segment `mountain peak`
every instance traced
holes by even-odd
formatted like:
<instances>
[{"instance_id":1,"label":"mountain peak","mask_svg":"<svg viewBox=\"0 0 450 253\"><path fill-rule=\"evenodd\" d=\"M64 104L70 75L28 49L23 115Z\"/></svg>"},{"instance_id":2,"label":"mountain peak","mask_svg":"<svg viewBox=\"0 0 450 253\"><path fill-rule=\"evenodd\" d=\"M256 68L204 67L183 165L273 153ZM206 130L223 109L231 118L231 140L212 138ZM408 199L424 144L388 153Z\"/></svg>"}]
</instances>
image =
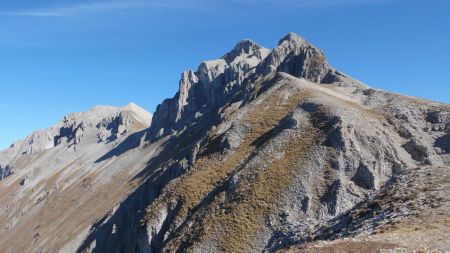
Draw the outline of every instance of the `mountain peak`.
<instances>
[{"instance_id":1,"label":"mountain peak","mask_svg":"<svg viewBox=\"0 0 450 253\"><path fill-rule=\"evenodd\" d=\"M243 39L237 43L233 49L222 57L227 63L230 63L234 61L237 57L242 56L246 56L247 58L254 57L258 58L260 61L268 55L270 50L267 49L261 46L255 42L249 39Z\"/></svg>"},{"instance_id":2,"label":"mountain peak","mask_svg":"<svg viewBox=\"0 0 450 253\"><path fill-rule=\"evenodd\" d=\"M255 42L249 39L243 39L236 44L232 51L238 51L248 53L252 50L257 49L259 49L264 48Z\"/></svg>"},{"instance_id":3,"label":"mountain peak","mask_svg":"<svg viewBox=\"0 0 450 253\"><path fill-rule=\"evenodd\" d=\"M305 39L297 34L293 32L290 32L281 39L278 44L279 45L283 44L285 42L289 43L293 43L293 44L298 46L299 45L309 44L309 42Z\"/></svg>"},{"instance_id":4,"label":"mountain peak","mask_svg":"<svg viewBox=\"0 0 450 253\"><path fill-rule=\"evenodd\" d=\"M147 127L151 124L152 118L152 114L143 108L136 104L132 102L131 102L125 106L120 108L120 111L123 112L131 112L136 119L144 126L148 126Z\"/></svg>"},{"instance_id":5,"label":"mountain peak","mask_svg":"<svg viewBox=\"0 0 450 253\"><path fill-rule=\"evenodd\" d=\"M138 108L142 109L142 108L133 102L131 102L129 103L123 107L121 108L127 109L131 109Z\"/></svg>"},{"instance_id":6,"label":"mountain peak","mask_svg":"<svg viewBox=\"0 0 450 253\"><path fill-rule=\"evenodd\" d=\"M278 72L282 72L317 83L334 83L345 86L356 86L361 84L337 71L329 65L323 52L295 33L289 33L282 39L276 48L269 50L248 39L244 39L236 44L232 50L219 59L205 61L201 64L196 72L188 71L183 73L180 82L180 89L174 98L165 100L157 109L150 130L149 138L176 132L183 129L191 123L197 120L200 115L205 115L215 108L219 107L227 103L237 92L242 91L248 92L249 88L244 84L246 80L264 76Z\"/></svg>"},{"instance_id":7,"label":"mountain peak","mask_svg":"<svg viewBox=\"0 0 450 253\"><path fill-rule=\"evenodd\" d=\"M16 142L7 149L1 152L3 156L12 158L27 154L44 151L61 145L69 147L84 143L107 143L120 138L147 127L151 124L152 115L134 103L131 103L123 107L117 107L100 105L83 112L77 112L66 115L56 124L47 129L36 131L24 139Z\"/></svg>"}]
</instances>

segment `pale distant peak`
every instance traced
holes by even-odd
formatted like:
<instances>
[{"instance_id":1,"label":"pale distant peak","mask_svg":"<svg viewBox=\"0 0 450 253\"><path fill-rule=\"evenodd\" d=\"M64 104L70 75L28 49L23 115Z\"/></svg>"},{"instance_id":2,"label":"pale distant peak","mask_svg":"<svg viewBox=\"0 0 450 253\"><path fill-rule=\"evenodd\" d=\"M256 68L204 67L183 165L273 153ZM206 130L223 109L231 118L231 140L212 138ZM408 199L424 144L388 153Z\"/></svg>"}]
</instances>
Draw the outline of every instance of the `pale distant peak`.
<instances>
[{"instance_id":1,"label":"pale distant peak","mask_svg":"<svg viewBox=\"0 0 450 253\"><path fill-rule=\"evenodd\" d=\"M142 122L144 124L148 126L151 124L152 116L152 114L143 108L133 102L131 102L126 105L120 108L121 111L128 111L134 113L138 120Z\"/></svg>"},{"instance_id":2,"label":"pale distant peak","mask_svg":"<svg viewBox=\"0 0 450 253\"><path fill-rule=\"evenodd\" d=\"M284 42L292 43L293 44L298 45L305 44L309 44L309 42L305 39L297 34L293 32L290 32L279 41L278 45L280 45Z\"/></svg>"}]
</instances>

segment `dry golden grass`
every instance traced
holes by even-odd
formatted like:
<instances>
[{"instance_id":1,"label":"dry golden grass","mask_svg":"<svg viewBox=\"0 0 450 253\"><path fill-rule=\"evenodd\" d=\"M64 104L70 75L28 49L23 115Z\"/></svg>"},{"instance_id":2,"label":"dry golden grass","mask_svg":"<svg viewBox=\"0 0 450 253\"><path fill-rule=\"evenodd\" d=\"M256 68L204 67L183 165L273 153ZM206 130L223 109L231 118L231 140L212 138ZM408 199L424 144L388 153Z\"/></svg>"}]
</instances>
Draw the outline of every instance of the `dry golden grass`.
<instances>
[{"instance_id":1,"label":"dry golden grass","mask_svg":"<svg viewBox=\"0 0 450 253\"><path fill-rule=\"evenodd\" d=\"M301 246L295 249L283 251L281 252L300 253L327 253L331 252L350 253L358 252L359 253L372 253L385 252L388 250L394 249L398 247L398 244L392 243L387 243L372 241L338 241L327 243L323 242L322 244L318 243L312 243Z\"/></svg>"},{"instance_id":2,"label":"dry golden grass","mask_svg":"<svg viewBox=\"0 0 450 253\"><path fill-rule=\"evenodd\" d=\"M206 194L212 190L212 187L216 186L229 176L239 164L255 150L254 142L263 135L278 125L278 122L289 113L298 105L300 101L306 98L307 93L306 91L302 94L292 95L288 101L282 103L282 98L276 96L271 98L263 104L259 105L241 120L251 125L251 131L247 135L239 148L234 153L229 156L224 157L216 154L211 156L203 157L196 161L194 169L183 178L183 194L186 198L185 208L190 209L202 199Z\"/></svg>"},{"instance_id":3,"label":"dry golden grass","mask_svg":"<svg viewBox=\"0 0 450 253\"><path fill-rule=\"evenodd\" d=\"M317 133L312 127L305 134L290 140L283 149L286 151L283 157L274 161L253 180L248 180L248 187L242 192L237 192L236 199L219 208L214 203L208 208L223 209L220 214L208 216L202 222L202 230L198 236L205 238L216 233L221 235L222 250L229 252L245 252L260 228L265 216L271 213L279 196L289 185L295 174L301 166L300 160L314 144ZM295 109L299 103L312 95L307 89L295 94L291 94L286 101L281 94L277 93L265 99L263 103L256 106L241 120L250 125L251 129L238 149L230 155L226 156L209 151L211 155L202 157L196 161L194 168L184 176L182 180L173 189L178 189L178 194L184 202L178 217L186 217L190 211L202 201L212 190L223 182L234 172L238 169L239 165L257 149L255 142L277 126L279 121Z\"/></svg>"},{"instance_id":4,"label":"dry golden grass","mask_svg":"<svg viewBox=\"0 0 450 253\"><path fill-rule=\"evenodd\" d=\"M4 235L0 240L2 242L11 242L7 244L0 243L0 252L8 252L8 248L13 247L18 252L37 252L43 249L59 249L82 233L85 229L109 212L111 208L118 204L127 193L136 187L126 183L128 179L126 172L120 172L116 175L116 179L101 186L95 189L95 194L86 194L86 191L91 191L90 186L85 184L87 177L95 181L101 169L91 172L63 189L57 189L53 192L47 195L37 204L35 199L30 196L22 201L18 209L23 208L25 204L33 206L42 205L40 208L35 207L21 217L21 221L15 225L14 229ZM77 159L58 171L47 180L33 188L45 191L51 191L64 176L62 174L71 171L72 175L68 177L76 177L77 170L72 170L76 165ZM48 238L58 238L58 240L48 240ZM118 183L123 187L116 187Z\"/></svg>"},{"instance_id":5,"label":"dry golden grass","mask_svg":"<svg viewBox=\"0 0 450 253\"><path fill-rule=\"evenodd\" d=\"M248 186L241 192L236 193L242 198L228 207L232 211L220 215L210 222L215 231L221 229L225 231L223 239L224 251L229 252L247 252L249 244L255 237L258 232L261 228L265 217L275 210L279 196L284 192L300 169L302 157L306 155L309 149L313 146L315 134L313 134L296 139L290 140L286 147L286 152L284 156L270 164L266 169L259 174L255 180L248 180Z\"/></svg>"}]
</instances>

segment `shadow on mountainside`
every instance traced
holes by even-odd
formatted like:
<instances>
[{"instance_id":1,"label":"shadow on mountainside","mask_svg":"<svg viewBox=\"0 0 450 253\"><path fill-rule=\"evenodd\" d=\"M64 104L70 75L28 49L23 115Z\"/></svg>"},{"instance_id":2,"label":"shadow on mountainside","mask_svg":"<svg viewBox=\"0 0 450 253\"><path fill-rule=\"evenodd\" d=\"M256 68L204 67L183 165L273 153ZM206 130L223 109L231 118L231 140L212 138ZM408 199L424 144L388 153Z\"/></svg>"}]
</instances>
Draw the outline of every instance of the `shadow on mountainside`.
<instances>
[{"instance_id":1,"label":"shadow on mountainside","mask_svg":"<svg viewBox=\"0 0 450 253\"><path fill-rule=\"evenodd\" d=\"M90 250L94 253L107 252L144 252L148 251L150 247L144 220L146 214L145 209L155 201L159 196L162 190L172 180L182 175L185 169L180 162L183 158L189 158L192 149L198 141L198 136L203 136L206 132L206 127L210 124L201 124L210 120L204 117L190 127L190 131L186 131L179 136L172 137L163 143L156 152L160 151L159 154L150 160L145 168L130 180L130 183L138 181L141 185L122 201L116 211L112 211L99 220L92 226L89 234L76 252L79 253ZM143 135L141 131L127 138L123 143L122 143L96 161L98 162L120 155L129 149L138 147L140 139Z\"/></svg>"},{"instance_id":2,"label":"shadow on mountainside","mask_svg":"<svg viewBox=\"0 0 450 253\"><path fill-rule=\"evenodd\" d=\"M158 141L163 142L155 152L156 156L152 158L144 168L132 178L130 182L139 183L139 187L123 200L116 210L106 215L92 226L89 234L77 251L79 253L90 250L94 253L107 252L147 252L151 250L157 253L163 246L164 234L169 230L170 223L173 216L177 215L180 206L176 206L168 215L159 232L149 242L145 222L146 208L152 204L159 196L168 183L184 174L186 170L195 160L197 146L208 133L211 127L220 120L220 109L238 101L248 102L254 98L243 92L236 92L225 104L221 104L211 108L202 115L186 126L185 130L181 134L170 137L164 143L162 137L152 141L154 143ZM130 136L111 151L99 158L96 162L100 162L115 156L119 156L131 149L139 147L141 140L147 129ZM274 85L274 80L261 83L262 88ZM196 209L210 201L212 195L208 195ZM264 138L251 145L262 145L266 138ZM219 186L212 194L223 191ZM277 132L269 132L265 137L267 138ZM257 97L260 94L252 94Z\"/></svg>"},{"instance_id":3,"label":"shadow on mountainside","mask_svg":"<svg viewBox=\"0 0 450 253\"><path fill-rule=\"evenodd\" d=\"M441 149L445 154L450 154L450 133L447 134L436 139L435 143L435 147L437 147Z\"/></svg>"},{"instance_id":4,"label":"shadow on mountainside","mask_svg":"<svg viewBox=\"0 0 450 253\"><path fill-rule=\"evenodd\" d=\"M133 252L148 247L148 240L145 228L140 225L145 215L145 208L153 202L158 197L161 190L169 182L178 175L176 168L170 167L164 170L162 169L164 160L157 156L150 161L145 169L145 178L134 177L133 180L139 178L143 183L135 190L121 203L116 211L112 211L94 224L91 228L89 235L77 251L81 253L92 247L91 251L95 253L106 252ZM170 153L172 141L169 140L167 143L163 144L161 154ZM138 237L131 235L139 235Z\"/></svg>"},{"instance_id":5,"label":"shadow on mountainside","mask_svg":"<svg viewBox=\"0 0 450 253\"><path fill-rule=\"evenodd\" d=\"M127 152L132 149L134 149L140 146L141 139L145 134L147 130L148 129L144 129L144 130L139 131L132 134L128 136L125 140L120 143L115 147L104 155L95 161L95 163L99 163L106 160L110 159L110 158L119 156L126 152Z\"/></svg>"}]
</instances>

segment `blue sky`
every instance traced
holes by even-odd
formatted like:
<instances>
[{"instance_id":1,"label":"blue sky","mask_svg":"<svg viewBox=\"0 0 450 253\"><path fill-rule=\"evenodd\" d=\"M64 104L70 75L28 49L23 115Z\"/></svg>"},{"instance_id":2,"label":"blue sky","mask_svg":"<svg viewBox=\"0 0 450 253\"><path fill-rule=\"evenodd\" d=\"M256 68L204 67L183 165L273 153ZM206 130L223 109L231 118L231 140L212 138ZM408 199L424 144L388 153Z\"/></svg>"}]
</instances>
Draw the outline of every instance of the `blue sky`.
<instances>
[{"instance_id":1,"label":"blue sky","mask_svg":"<svg viewBox=\"0 0 450 253\"><path fill-rule=\"evenodd\" d=\"M217 0L39 0L0 1L0 149L38 129L46 128L55 123L69 112L84 111L98 104L120 106L132 101L151 111L165 98L170 97L176 92L181 71L188 69L196 69L201 61L219 57L232 48L240 39L249 38L268 48L273 48L281 37L290 32L296 32L324 50L331 64L337 68L374 87L450 103L450 1L388 0Z\"/></svg>"}]
</instances>

